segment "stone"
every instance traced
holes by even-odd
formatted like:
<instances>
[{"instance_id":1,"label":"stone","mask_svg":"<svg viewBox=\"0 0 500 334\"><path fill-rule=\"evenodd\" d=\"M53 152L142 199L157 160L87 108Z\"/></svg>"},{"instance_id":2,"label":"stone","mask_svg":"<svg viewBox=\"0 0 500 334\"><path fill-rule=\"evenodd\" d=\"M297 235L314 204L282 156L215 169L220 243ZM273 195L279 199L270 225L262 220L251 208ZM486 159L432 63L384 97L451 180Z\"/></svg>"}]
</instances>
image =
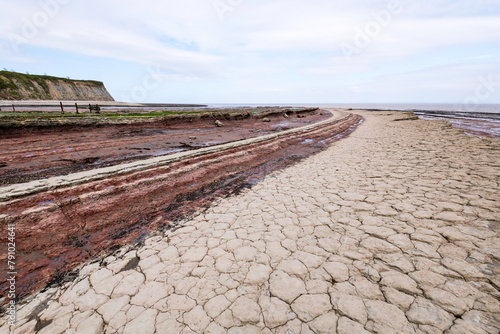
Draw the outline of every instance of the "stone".
<instances>
[{"instance_id":1,"label":"stone","mask_svg":"<svg viewBox=\"0 0 500 334\"><path fill-rule=\"evenodd\" d=\"M307 252L299 251L294 253L294 257L303 263L304 265L310 269L315 269L319 267L325 262L324 258L321 257Z\"/></svg>"},{"instance_id":2,"label":"stone","mask_svg":"<svg viewBox=\"0 0 500 334\"><path fill-rule=\"evenodd\" d=\"M359 228L369 234L382 239L386 239L392 235L395 235L396 233L395 231L389 228L384 227L380 226L364 225Z\"/></svg>"},{"instance_id":3,"label":"stone","mask_svg":"<svg viewBox=\"0 0 500 334\"><path fill-rule=\"evenodd\" d=\"M117 329L121 328L126 325L127 321L127 317L125 312L120 312L108 323L109 327L116 330Z\"/></svg>"},{"instance_id":4,"label":"stone","mask_svg":"<svg viewBox=\"0 0 500 334\"><path fill-rule=\"evenodd\" d=\"M430 301L426 299L421 297L417 297L416 301L412 305L406 315L409 321L417 324L434 326L442 331L446 330L451 327L455 318L454 316L435 305Z\"/></svg>"},{"instance_id":5,"label":"stone","mask_svg":"<svg viewBox=\"0 0 500 334\"><path fill-rule=\"evenodd\" d=\"M155 330L155 320L158 312L153 309L148 309L143 312L137 317L133 319L127 323L124 329L123 334L134 334L138 333L145 334L154 334Z\"/></svg>"},{"instance_id":6,"label":"stone","mask_svg":"<svg viewBox=\"0 0 500 334\"><path fill-rule=\"evenodd\" d=\"M292 277L285 273L280 271L276 271L271 274L270 281L270 291L273 296L275 296L288 303L292 303L296 298L303 294L306 294L305 284L301 279Z\"/></svg>"},{"instance_id":7,"label":"stone","mask_svg":"<svg viewBox=\"0 0 500 334\"><path fill-rule=\"evenodd\" d=\"M93 290L98 294L110 296L114 289L120 282L122 278L122 274L114 275L109 269L102 269L95 273L90 277L90 281L92 285ZM104 271L106 271L106 274L110 274L108 276L98 275Z\"/></svg>"},{"instance_id":8,"label":"stone","mask_svg":"<svg viewBox=\"0 0 500 334\"><path fill-rule=\"evenodd\" d=\"M59 317L55 319L48 325L37 332L37 333L44 334L59 334L66 333L70 326L70 320L72 316L71 314L66 314L66 315Z\"/></svg>"},{"instance_id":9,"label":"stone","mask_svg":"<svg viewBox=\"0 0 500 334\"><path fill-rule=\"evenodd\" d=\"M425 293L427 294L425 295L430 299L436 304L445 310L453 314L458 317L465 313L469 308L466 303L462 300L458 298L453 294L447 291L435 288Z\"/></svg>"},{"instance_id":10,"label":"stone","mask_svg":"<svg viewBox=\"0 0 500 334\"><path fill-rule=\"evenodd\" d=\"M437 220L441 220L449 222L456 223L465 221L465 219L460 215L459 215L456 213L448 211L444 211L437 214L433 215L433 219Z\"/></svg>"},{"instance_id":11,"label":"stone","mask_svg":"<svg viewBox=\"0 0 500 334\"><path fill-rule=\"evenodd\" d=\"M479 298L474 302L474 309L485 312L493 313L497 313L500 308L500 302L496 299L493 297L489 295Z\"/></svg>"},{"instance_id":12,"label":"stone","mask_svg":"<svg viewBox=\"0 0 500 334\"><path fill-rule=\"evenodd\" d=\"M217 120L215 122L216 127L223 127L223 123L221 121Z\"/></svg>"},{"instance_id":13,"label":"stone","mask_svg":"<svg viewBox=\"0 0 500 334\"><path fill-rule=\"evenodd\" d=\"M245 283L250 284L260 284L265 282L269 280L270 275L272 271L272 268L266 265L259 264L255 264L250 267L250 268L248 273L245 279Z\"/></svg>"},{"instance_id":14,"label":"stone","mask_svg":"<svg viewBox=\"0 0 500 334\"><path fill-rule=\"evenodd\" d=\"M289 320L289 316L291 312L290 306L278 298L274 297L261 296L259 299L259 304L263 314L264 320L266 327L273 329L279 326L285 325Z\"/></svg>"},{"instance_id":15,"label":"stone","mask_svg":"<svg viewBox=\"0 0 500 334\"><path fill-rule=\"evenodd\" d=\"M318 279L316 280L308 280L306 283L306 289L309 294L325 294L329 292L329 289L331 285L332 284L322 279Z\"/></svg>"},{"instance_id":16,"label":"stone","mask_svg":"<svg viewBox=\"0 0 500 334\"><path fill-rule=\"evenodd\" d=\"M105 322L108 323L122 310L128 305L130 301L130 297L128 296L123 296L121 297L109 300L106 304L103 305L97 310L99 314L101 314Z\"/></svg>"},{"instance_id":17,"label":"stone","mask_svg":"<svg viewBox=\"0 0 500 334\"><path fill-rule=\"evenodd\" d=\"M303 321L307 322L311 321L321 315L326 313L332 309L329 296L325 294L320 295L303 295L299 297L293 302L291 306L292 310L296 313L298 318Z\"/></svg>"},{"instance_id":18,"label":"stone","mask_svg":"<svg viewBox=\"0 0 500 334\"><path fill-rule=\"evenodd\" d=\"M69 305L69 304L74 302L74 300L85 294L89 291L90 287L90 283L88 278L85 278L85 279L79 282L69 289L60 297L59 302L63 305Z\"/></svg>"},{"instance_id":19,"label":"stone","mask_svg":"<svg viewBox=\"0 0 500 334\"><path fill-rule=\"evenodd\" d=\"M400 333L414 333L413 328L405 316L404 312L394 305L386 303L382 301L369 301L371 300L365 302L369 322L367 323L366 328L370 331L377 333L399 334Z\"/></svg>"},{"instance_id":20,"label":"stone","mask_svg":"<svg viewBox=\"0 0 500 334\"><path fill-rule=\"evenodd\" d=\"M104 304L109 301L109 297L103 295L99 295L94 292L93 290L89 290L86 294L77 299L75 302L76 307L78 308L80 312L84 312L97 309Z\"/></svg>"},{"instance_id":21,"label":"stone","mask_svg":"<svg viewBox=\"0 0 500 334\"><path fill-rule=\"evenodd\" d=\"M278 242L268 242L266 245L266 253L271 259L271 264L277 264L284 260L288 258L291 254L288 250L281 246L282 245Z\"/></svg>"},{"instance_id":22,"label":"stone","mask_svg":"<svg viewBox=\"0 0 500 334\"><path fill-rule=\"evenodd\" d=\"M80 323L76 329L76 333L79 334L101 334L103 331L104 327L104 323L102 318L98 314L94 313L91 317Z\"/></svg>"},{"instance_id":23,"label":"stone","mask_svg":"<svg viewBox=\"0 0 500 334\"><path fill-rule=\"evenodd\" d=\"M429 287L433 288L443 284L446 282L446 278L443 276L433 272L429 270L421 270L408 274L408 275L419 284L422 288Z\"/></svg>"},{"instance_id":24,"label":"stone","mask_svg":"<svg viewBox=\"0 0 500 334\"><path fill-rule=\"evenodd\" d=\"M210 319L204 310L202 306L198 305L190 311L184 314L183 318L184 320L183 322L193 331L196 333L203 333L210 323L211 321Z\"/></svg>"},{"instance_id":25,"label":"stone","mask_svg":"<svg viewBox=\"0 0 500 334\"><path fill-rule=\"evenodd\" d=\"M155 327L156 329L156 333L169 333L176 334L181 333L186 326L179 323L175 318L171 318L161 319L162 314L157 315L157 323ZM218 333L216 332L211 332L214 333Z\"/></svg>"},{"instance_id":26,"label":"stone","mask_svg":"<svg viewBox=\"0 0 500 334\"><path fill-rule=\"evenodd\" d=\"M260 321L260 315L261 311L259 306L256 302L249 298L242 296L237 299L231 307L232 311L234 317L244 324L258 324Z\"/></svg>"},{"instance_id":27,"label":"stone","mask_svg":"<svg viewBox=\"0 0 500 334\"><path fill-rule=\"evenodd\" d=\"M219 325L225 328L230 328L235 326L239 326L240 325L236 323L236 319L233 316L232 312L229 308L220 315L215 319L215 322Z\"/></svg>"},{"instance_id":28,"label":"stone","mask_svg":"<svg viewBox=\"0 0 500 334\"><path fill-rule=\"evenodd\" d=\"M449 258L444 258L446 259L441 260L442 265L449 269L450 269L458 273L468 280L483 279L484 275L477 267L465 261L458 260Z\"/></svg>"},{"instance_id":29,"label":"stone","mask_svg":"<svg viewBox=\"0 0 500 334\"><path fill-rule=\"evenodd\" d=\"M382 253L394 253L401 252L401 250L388 242L378 238L372 237L367 237L367 238L363 240L360 244L361 247L365 248L371 252L375 254Z\"/></svg>"},{"instance_id":30,"label":"stone","mask_svg":"<svg viewBox=\"0 0 500 334\"><path fill-rule=\"evenodd\" d=\"M181 256L181 262L201 262L207 253L209 248L205 247L194 247L189 249Z\"/></svg>"},{"instance_id":31,"label":"stone","mask_svg":"<svg viewBox=\"0 0 500 334\"><path fill-rule=\"evenodd\" d=\"M362 299L359 297L341 293L332 293L331 296L331 302L335 310L337 310L342 314L362 324L362 325L366 324L368 318L365 305Z\"/></svg>"},{"instance_id":32,"label":"stone","mask_svg":"<svg viewBox=\"0 0 500 334\"><path fill-rule=\"evenodd\" d=\"M400 254L396 254L392 253L394 254L384 254L376 255L376 258L381 260L387 264L388 266L396 268L407 274L407 273L415 271L415 267L414 266L404 255Z\"/></svg>"},{"instance_id":33,"label":"stone","mask_svg":"<svg viewBox=\"0 0 500 334\"><path fill-rule=\"evenodd\" d=\"M364 299L383 300L384 296L381 291L378 285L372 283L363 277L357 277L350 282L354 285L359 296Z\"/></svg>"},{"instance_id":34,"label":"stone","mask_svg":"<svg viewBox=\"0 0 500 334\"><path fill-rule=\"evenodd\" d=\"M181 295L173 294L169 296L168 296L165 301L166 307L166 311L174 311L187 312L191 310L196 306L196 302L192 299L185 295Z\"/></svg>"},{"instance_id":35,"label":"stone","mask_svg":"<svg viewBox=\"0 0 500 334\"><path fill-rule=\"evenodd\" d=\"M136 295L139 291L139 289L142 285L144 283L145 279L144 275L136 271L131 271L128 275L124 277L121 281L115 288L112 294L112 298L116 298L128 295L128 296L132 296Z\"/></svg>"},{"instance_id":36,"label":"stone","mask_svg":"<svg viewBox=\"0 0 500 334\"><path fill-rule=\"evenodd\" d=\"M388 302L395 305L401 309L405 311L406 311L410 308L411 304L415 301L415 297L409 295L401 292L395 289L387 287L383 287L382 289L385 297L387 301Z\"/></svg>"},{"instance_id":37,"label":"stone","mask_svg":"<svg viewBox=\"0 0 500 334\"><path fill-rule=\"evenodd\" d=\"M265 122L271 122L271 120L270 119L266 117L267 118L263 118L262 121Z\"/></svg>"},{"instance_id":38,"label":"stone","mask_svg":"<svg viewBox=\"0 0 500 334\"><path fill-rule=\"evenodd\" d=\"M337 330L338 334L371 334L370 332L366 331L362 325L346 317L341 317L338 322L338 325ZM329 332L332 333L336 333L334 332Z\"/></svg>"},{"instance_id":39,"label":"stone","mask_svg":"<svg viewBox=\"0 0 500 334\"><path fill-rule=\"evenodd\" d=\"M419 294L422 292L418 288L418 286L416 282L408 276L395 271L387 271L381 273L382 280L381 280L380 284L388 287L396 289L408 294Z\"/></svg>"},{"instance_id":40,"label":"stone","mask_svg":"<svg viewBox=\"0 0 500 334\"><path fill-rule=\"evenodd\" d=\"M308 273L309 272L306 266L301 262L297 260L285 260L280 263L276 269L284 272L290 275L294 275L300 277L305 277Z\"/></svg>"},{"instance_id":41,"label":"stone","mask_svg":"<svg viewBox=\"0 0 500 334\"><path fill-rule=\"evenodd\" d=\"M244 325L246 326L238 327L234 327L230 328L227 332L229 334L261 334L261 330L260 327L251 325Z\"/></svg>"},{"instance_id":42,"label":"stone","mask_svg":"<svg viewBox=\"0 0 500 334\"><path fill-rule=\"evenodd\" d=\"M236 261L240 262L241 261L248 262L253 261L256 256L258 253L257 249L253 247L247 246L239 248L237 248L234 252L234 256L236 260Z\"/></svg>"},{"instance_id":43,"label":"stone","mask_svg":"<svg viewBox=\"0 0 500 334\"><path fill-rule=\"evenodd\" d=\"M337 326L338 318L335 312L329 312L319 316L308 324L311 329L312 329L314 333L319 334L326 334L335 333L337 330Z\"/></svg>"},{"instance_id":44,"label":"stone","mask_svg":"<svg viewBox=\"0 0 500 334\"><path fill-rule=\"evenodd\" d=\"M161 262L161 258L155 255L151 255L151 256L145 258L139 261L138 265L143 272L148 269L153 267L159 263Z\"/></svg>"},{"instance_id":45,"label":"stone","mask_svg":"<svg viewBox=\"0 0 500 334\"><path fill-rule=\"evenodd\" d=\"M215 267L218 272L222 273L230 273L235 272L237 271L235 267L235 260L233 254L226 254L222 256L218 258L217 258Z\"/></svg>"},{"instance_id":46,"label":"stone","mask_svg":"<svg viewBox=\"0 0 500 334\"><path fill-rule=\"evenodd\" d=\"M204 333L205 334L226 334L226 330L225 329L214 322L211 322L209 326L206 329Z\"/></svg>"},{"instance_id":47,"label":"stone","mask_svg":"<svg viewBox=\"0 0 500 334\"><path fill-rule=\"evenodd\" d=\"M338 283L347 281L349 278L349 270L347 266L345 264L337 262L327 262L323 264L323 267L332 278L334 282L338 282Z\"/></svg>"},{"instance_id":48,"label":"stone","mask_svg":"<svg viewBox=\"0 0 500 334\"><path fill-rule=\"evenodd\" d=\"M146 310L143 306L131 305L129 309L127 310L126 314L127 318L127 322L129 322L134 319L138 317L140 315Z\"/></svg>"},{"instance_id":49,"label":"stone","mask_svg":"<svg viewBox=\"0 0 500 334\"><path fill-rule=\"evenodd\" d=\"M30 334L35 332L35 328L37 324L37 321L38 320L34 319L24 324L16 326L15 333L16 334ZM10 334L11 332L8 327L4 325L0 329L0 333L3 334Z\"/></svg>"},{"instance_id":50,"label":"stone","mask_svg":"<svg viewBox=\"0 0 500 334\"><path fill-rule=\"evenodd\" d=\"M479 326L474 323L469 321L465 321L461 319L457 319L452 327L445 333L450 334L488 334L488 332L484 330Z\"/></svg>"},{"instance_id":51,"label":"stone","mask_svg":"<svg viewBox=\"0 0 500 334\"><path fill-rule=\"evenodd\" d=\"M152 307L155 303L169 295L169 291L164 283L155 282L151 281L145 283L141 288L139 292L131 299L131 304L143 306L147 308Z\"/></svg>"},{"instance_id":52,"label":"stone","mask_svg":"<svg viewBox=\"0 0 500 334\"><path fill-rule=\"evenodd\" d=\"M222 294L211 299L204 305L204 309L208 316L214 319L227 309L228 309L231 304L231 302L224 296ZM193 304L195 304L194 302L193 300Z\"/></svg>"},{"instance_id":53,"label":"stone","mask_svg":"<svg viewBox=\"0 0 500 334\"><path fill-rule=\"evenodd\" d=\"M491 334L498 334L498 319L495 315L482 312L476 310L472 310L464 314L462 317L463 320L468 323L472 323Z\"/></svg>"}]
</instances>

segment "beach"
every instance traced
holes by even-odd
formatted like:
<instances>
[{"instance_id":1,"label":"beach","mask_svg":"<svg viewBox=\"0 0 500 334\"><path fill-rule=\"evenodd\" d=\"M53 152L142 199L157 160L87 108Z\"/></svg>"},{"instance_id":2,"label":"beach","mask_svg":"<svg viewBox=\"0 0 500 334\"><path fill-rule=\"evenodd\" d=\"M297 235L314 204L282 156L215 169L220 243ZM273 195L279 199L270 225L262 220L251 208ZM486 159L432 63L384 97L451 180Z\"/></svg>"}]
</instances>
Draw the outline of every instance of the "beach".
<instances>
[{"instance_id":1,"label":"beach","mask_svg":"<svg viewBox=\"0 0 500 334\"><path fill-rule=\"evenodd\" d=\"M291 166L272 173L256 184L233 195L217 199L208 207L186 218L173 228L147 238L139 244L123 246L108 257L86 263L71 282L34 294L18 306L16 333L331 333L499 333L500 323L500 139L469 136L445 121L421 120L408 112L350 110L365 121L345 139L332 143L330 147ZM4 316L0 333L9 333Z\"/></svg>"}]
</instances>

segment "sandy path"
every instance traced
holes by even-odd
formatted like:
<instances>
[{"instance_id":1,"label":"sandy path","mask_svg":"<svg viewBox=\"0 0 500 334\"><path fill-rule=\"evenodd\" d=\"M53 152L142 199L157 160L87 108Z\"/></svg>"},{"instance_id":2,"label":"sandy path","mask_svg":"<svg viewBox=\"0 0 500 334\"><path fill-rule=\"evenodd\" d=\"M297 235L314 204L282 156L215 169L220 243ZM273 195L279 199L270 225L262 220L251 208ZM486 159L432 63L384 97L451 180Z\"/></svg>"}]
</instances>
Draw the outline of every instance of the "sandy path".
<instances>
[{"instance_id":1,"label":"sandy path","mask_svg":"<svg viewBox=\"0 0 500 334\"><path fill-rule=\"evenodd\" d=\"M400 113L382 112L376 113L360 112L367 121L350 137L292 167L269 176L262 182L237 196L222 199L206 211L183 223L183 227L149 239L138 249L125 248L116 256L85 266L76 281L60 289L52 289L38 295L18 312L18 333L57 333L364 333L497 333L500 328L500 267L499 199L500 144L498 140L469 137L440 121L393 121L405 117Z\"/></svg>"}]
</instances>

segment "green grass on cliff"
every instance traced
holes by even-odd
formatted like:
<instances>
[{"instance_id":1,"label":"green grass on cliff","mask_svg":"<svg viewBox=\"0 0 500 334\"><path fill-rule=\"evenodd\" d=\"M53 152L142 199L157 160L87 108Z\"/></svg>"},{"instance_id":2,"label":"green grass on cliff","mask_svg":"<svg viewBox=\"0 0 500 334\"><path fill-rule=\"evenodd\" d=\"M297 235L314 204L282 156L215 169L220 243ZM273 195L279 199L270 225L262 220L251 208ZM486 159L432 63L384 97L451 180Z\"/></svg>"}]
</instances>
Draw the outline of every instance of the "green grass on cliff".
<instances>
[{"instance_id":1,"label":"green grass on cliff","mask_svg":"<svg viewBox=\"0 0 500 334\"><path fill-rule=\"evenodd\" d=\"M35 75L6 71L0 71L0 99L13 100L23 99L20 90L23 89L31 93L33 98L44 99L50 99L50 91L47 82L50 81L55 83L62 82L73 85L76 83L86 83L98 86L104 86L103 82L88 80L76 80L44 75ZM41 87L43 91L37 91L36 84Z\"/></svg>"},{"instance_id":2,"label":"green grass on cliff","mask_svg":"<svg viewBox=\"0 0 500 334\"><path fill-rule=\"evenodd\" d=\"M103 85L103 83L99 81L89 80L77 80L65 78L46 75L41 75L25 74L16 72L6 71L0 71L0 77L10 79L11 83L13 78L22 82L26 82L26 80L33 80L39 83L42 81L48 80L53 82L62 81L70 84L76 82L86 83L90 83L94 85Z\"/></svg>"}]
</instances>

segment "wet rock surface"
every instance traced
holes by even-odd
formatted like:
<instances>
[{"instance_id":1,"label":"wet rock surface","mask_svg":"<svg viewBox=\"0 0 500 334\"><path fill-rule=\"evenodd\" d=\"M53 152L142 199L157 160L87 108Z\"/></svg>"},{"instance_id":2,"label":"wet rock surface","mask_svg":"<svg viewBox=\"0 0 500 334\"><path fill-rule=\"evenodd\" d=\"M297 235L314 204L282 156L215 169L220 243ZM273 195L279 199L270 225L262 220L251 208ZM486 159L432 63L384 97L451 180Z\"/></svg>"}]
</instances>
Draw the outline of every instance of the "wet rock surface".
<instances>
[{"instance_id":1,"label":"wet rock surface","mask_svg":"<svg viewBox=\"0 0 500 334\"><path fill-rule=\"evenodd\" d=\"M298 118L302 113L294 114L289 118L285 118L280 110L266 117L271 122L263 123L260 114L250 115L254 108L247 111L235 112L234 119L225 119L223 115L211 115L204 118L174 118L142 120L134 117L121 119L107 118L89 119L85 118L53 120L51 126L32 126L24 128L19 126L0 129L0 186L31 181L53 176L67 174L115 165L122 163L171 154L264 135L315 123L330 118L331 114L326 111L308 112L304 114L305 118ZM92 126L84 124L91 121L96 121ZM64 121L72 124L57 124Z\"/></svg>"},{"instance_id":2,"label":"wet rock surface","mask_svg":"<svg viewBox=\"0 0 500 334\"><path fill-rule=\"evenodd\" d=\"M19 333L73 333L83 331L117 333L498 333L500 326L499 279L500 267L499 202L500 144L498 140L469 137L439 121L412 120L393 122L400 114L388 112L360 112L367 120L354 134L326 150L284 170L275 173L237 195L219 200L175 229L147 239L140 248L124 247L108 258L85 266L74 281L35 295L19 309L17 327ZM137 257L137 266L126 265Z\"/></svg>"},{"instance_id":3,"label":"wet rock surface","mask_svg":"<svg viewBox=\"0 0 500 334\"><path fill-rule=\"evenodd\" d=\"M45 191L38 191L39 185L33 188L36 192L29 192L17 198L0 203L0 229L6 230L7 224L16 224L17 250L17 280L18 296L22 298L48 284L62 283L74 276L73 269L90 258L107 251L112 251L127 243L142 243L150 231L163 231L176 228L176 222L210 205L215 199L229 195L253 184L271 172L290 165L303 158L327 148L329 144L350 134L361 121L361 117L337 112L335 117L307 127L308 131L300 130L290 130L281 136L273 135L265 141L260 137L209 149L210 153L198 155L199 151L186 152L188 157L162 165L142 160L138 165L146 167L136 172L130 172L130 165L118 165L114 173L106 168L104 178L91 178L90 174L79 175L78 179L87 182L73 182L76 174L68 176L69 182L61 186L62 180L47 180L48 185ZM5 291L8 286L4 272L0 277L0 291ZM27 189L25 184L12 186L5 194ZM130 259L125 268L131 269L138 265L137 259ZM0 261L6 261L7 252L0 254ZM2 246L7 247L7 239L2 239ZM222 268L228 262L219 262Z\"/></svg>"}]
</instances>

